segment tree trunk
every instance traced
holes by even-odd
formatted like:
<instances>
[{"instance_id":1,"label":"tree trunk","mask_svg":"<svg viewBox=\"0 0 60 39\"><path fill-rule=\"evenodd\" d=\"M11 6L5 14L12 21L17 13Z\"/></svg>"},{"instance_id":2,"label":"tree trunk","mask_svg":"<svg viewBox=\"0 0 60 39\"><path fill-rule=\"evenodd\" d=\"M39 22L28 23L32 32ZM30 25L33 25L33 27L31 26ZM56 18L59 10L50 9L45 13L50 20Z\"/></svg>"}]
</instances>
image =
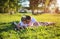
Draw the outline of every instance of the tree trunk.
<instances>
[{"instance_id":1,"label":"tree trunk","mask_svg":"<svg viewBox=\"0 0 60 39\"><path fill-rule=\"evenodd\" d=\"M32 14L34 14L34 9L32 9Z\"/></svg>"},{"instance_id":2,"label":"tree trunk","mask_svg":"<svg viewBox=\"0 0 60 39\"><path fill-rule=\"evenodd\" d=\"M2 8L3 10L3 14L5 10L4 11L4 7Z\"/></svg>"}]
</instances>

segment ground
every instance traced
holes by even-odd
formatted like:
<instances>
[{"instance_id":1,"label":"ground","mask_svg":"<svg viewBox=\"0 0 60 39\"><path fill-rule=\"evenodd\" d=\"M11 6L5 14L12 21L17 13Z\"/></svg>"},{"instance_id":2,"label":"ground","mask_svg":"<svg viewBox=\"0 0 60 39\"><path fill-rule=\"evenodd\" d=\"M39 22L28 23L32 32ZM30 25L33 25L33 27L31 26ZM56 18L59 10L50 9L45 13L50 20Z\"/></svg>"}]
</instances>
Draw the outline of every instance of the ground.
<instances>
[{"instance_id":1,"label":"ground","mask_svg":"<svg viewBox=\"0 0 60 39\"><path fill-rule=\"evenodd\" d=\"M14 21L18 23L19 22L21 17L23 14L18 13L13 15L5 14L0 14L0 39L60 39L60 14L46 14L36 15L36 16L31 14L27 14L37 19L37 21L44 22L54 22L57 23L53 26L45 26L31 27L26 28L28 29L20 30L19 32L14 30L14 28L12 24L13 21L14 23Z\"/></svg>"}]
</instances>

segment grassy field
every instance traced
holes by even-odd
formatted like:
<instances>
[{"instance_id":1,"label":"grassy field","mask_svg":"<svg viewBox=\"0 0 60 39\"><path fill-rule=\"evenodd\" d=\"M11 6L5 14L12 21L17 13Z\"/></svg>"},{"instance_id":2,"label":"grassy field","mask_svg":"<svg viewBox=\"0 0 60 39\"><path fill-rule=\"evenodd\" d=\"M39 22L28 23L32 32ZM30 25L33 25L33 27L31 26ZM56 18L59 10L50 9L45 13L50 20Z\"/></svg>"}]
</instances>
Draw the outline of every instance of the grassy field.
<instances>
[{"instance_id":1,"label":"grassy field","mask_svg":"<svg viewBox=\"0 0 60 39\"><path fill-rule=\"evenodd\" d=\"M46 14L36 15L36 16L31 14L27 14L37 19L37 21L44 22L54 22L57 23L53 26L46 26L32 27L28 27L27 29L21 30L19 32L14 30L13 26L15 25L12 25L13 20L14 21L19 22L21 17L23 14L18 13L13 15L5 14L0 14L0 39L60 39L60 14Z\"/></svg>"}]
</instances>

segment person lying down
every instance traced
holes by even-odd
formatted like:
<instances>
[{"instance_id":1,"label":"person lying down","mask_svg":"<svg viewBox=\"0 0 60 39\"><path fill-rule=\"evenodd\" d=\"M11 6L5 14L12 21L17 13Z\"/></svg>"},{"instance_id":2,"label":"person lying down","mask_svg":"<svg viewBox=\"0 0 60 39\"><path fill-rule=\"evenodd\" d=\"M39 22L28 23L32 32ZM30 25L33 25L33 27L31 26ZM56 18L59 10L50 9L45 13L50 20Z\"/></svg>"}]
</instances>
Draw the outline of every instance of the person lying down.
<instances>
[{"instance_id":1,"label":"person lying down","mask_svg":"<svg viewBox=\"0 0 60 39\"><path fill-rule=\"evenodd\" d=\"M14 24L15 24L17 29L23 28L21 29L31 26L43 26L54 25L56 23L52 22L37 22L36 19L28 15L24 15L26 16L22 16L21 19L21 21L17 24L15 21Z\"/></svg>"}]
</instances>

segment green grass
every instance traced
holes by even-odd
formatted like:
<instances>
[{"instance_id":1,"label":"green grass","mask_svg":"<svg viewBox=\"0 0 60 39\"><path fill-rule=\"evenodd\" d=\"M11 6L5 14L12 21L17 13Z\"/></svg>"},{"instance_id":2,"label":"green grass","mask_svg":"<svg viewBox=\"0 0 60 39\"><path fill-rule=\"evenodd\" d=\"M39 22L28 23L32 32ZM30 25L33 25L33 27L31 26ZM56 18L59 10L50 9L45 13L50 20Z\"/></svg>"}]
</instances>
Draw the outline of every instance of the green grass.
<instances>
[{"instance_id":1,"label":"green grass","mask_svg":"<svg viewBox=\"0 0 60 39\"><path fill-rule=\"evenodd\" d=\"M5 14L0 14L0 39L60 39L60 14L48 14L36 15L36 16L31 14L27 14L37 19L37 21L44 22L55 22L57 24L53 26L46 26L32 27L28 27L28 28L24 30L20 30L19 32L14 30L12 23L14 21L19 22L21 17L23 14L18 13L13 15Z\"/></svg>"}]
</instances>

